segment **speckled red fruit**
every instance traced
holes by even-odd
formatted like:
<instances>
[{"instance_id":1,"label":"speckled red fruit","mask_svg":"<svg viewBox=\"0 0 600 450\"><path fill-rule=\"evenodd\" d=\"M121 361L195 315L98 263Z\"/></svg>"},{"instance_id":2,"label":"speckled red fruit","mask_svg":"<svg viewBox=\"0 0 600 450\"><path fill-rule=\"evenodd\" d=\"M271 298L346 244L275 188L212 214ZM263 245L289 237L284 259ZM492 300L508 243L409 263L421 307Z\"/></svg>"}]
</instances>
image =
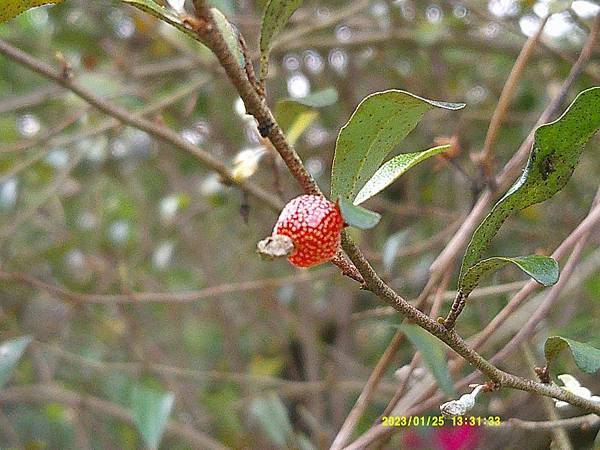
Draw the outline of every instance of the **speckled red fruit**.
<instances>
[{"instance_id":1,"label":"speckled red fruit","mask_svg":"<svg viewBox=\"0 0 600 450\"><path fill-rule=\"evenodd\" d=\"M285 235L292 239L295 247L294 252L288 259L293 265L300 267L311 267L331 260L336 254L340 246L341 232L344 225L344 221L337 205L319 195L302 195L291 200L283 209L273 230L273 235Z\"/></svg>"}]
</instances>

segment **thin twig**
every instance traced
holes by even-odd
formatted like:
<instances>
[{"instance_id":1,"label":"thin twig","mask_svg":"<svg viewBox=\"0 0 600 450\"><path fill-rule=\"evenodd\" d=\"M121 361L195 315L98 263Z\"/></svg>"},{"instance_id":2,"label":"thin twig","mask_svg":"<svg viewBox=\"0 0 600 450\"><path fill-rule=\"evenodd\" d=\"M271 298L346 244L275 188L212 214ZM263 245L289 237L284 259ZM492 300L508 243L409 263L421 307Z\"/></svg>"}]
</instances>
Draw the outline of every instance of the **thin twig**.
<instances>
[{"instance_id":1,"label":"thin twig","mask_svg":"<svg viewBox=\"0 0 600 450\"><path fill-rule=\"evenodd\" d=\"M558 427L570 429L581 428L579 429L595 427L600 424L600 416L593 414L575 417L571 418L547 421L527 421L516 418L509 418L506 422L502 423L498 429L503 430L514 428L522 429L530 431L548 432L553 430Z\"/></svg>"},{"instance_id":2,"label":"thin twig","mask_svg":"<svg viewBox=\"0 0 600 450\"><path fill-rule=\"evenodd\" d=\"M502 123L507 112L519 82L536 47L542 34L549 17L547 14L541 21L537 31L527 40L517 58L505 83L493 114L486 136L482 152L479 156L484 175L488 182L493 181L493 175L494 155L493 151Z\"/></svg>"},{"instance_id":3,"label":"thin twig","mask_svg":"<svg viewBox=\"0 0 600 450\"><path fill-rule=\"evenodd\" d=\"M322 277L332 275L330 270L308 272L287 277L262 279L233 283L226 283L194 291L168 293L154 292L134 292L126 294L90 294L73 292L65 287L45 282L25 273L14 272L10 273L0 271L0 279L13 281L26 284L38 289L48 292L64 300L74 303L113 304L127 304L168 303L172 304L193 303L206 298L211 298L234 293L273 288L281 286L307 282Z\"/></svg>"},{"instance_id":4,"label":"thin twig","mask_svg":"<svg viewBox=\"0 0 600 450\"><path fill-rule=\"evenodd\" d=\"M333 383L329 380L307 381L294 381L271 376L213 370L198 370L171 366L164 364L141 362L111 362L92 360L67 351L60 347L35 341L35 345L59 357L64 362L85 369L90 369L103 373L119 372L139 376L148 373L189 381L202 382L210 381L234 383L249 387L265 389L276 389L281 395L294 396L326 391L330 389L352 392L360 390L364 384L364 380L340 380ZM383 393L390 394L394 391L391 383L384 383L378 389Z\"/></svg>"},{"instance_id":5,"label":"thin twig","mask_svg":"<svg viewBox=\"0 0 600 450\"><path fill-rule=\"evenodd\" d=\"M75 408L85 408L103 416L108 416L123 421L134 427L135 423L134 418L130 411L114 403L91 396L78 394L69 390L56 385L28 385L9 388L0 392L0 404L31 403L35 404L60 403ZM170 420L166 426L166 434L185 441L194 448L198 448L218 450L223 450L227 448L207 435L189 426Z\"/></svg>"},{"instance_id":6,"label":"thin twig","mask_svg":"<svg viewBox=\"0 0 600 450\"><path fill-rule=\"evenodd\" d=\"M377 363L370 375L354 406L346 418L331 446L331 450L338 450L344 447L351 437L353 431L368 405L370 400L385 372L399 349L405 335L401 331L397 331L388 345L385 351Z\"/></svg>"},{"instance_id":7,"label":"thin twig","mask_svg":"<svg viewBox=\"0 0 600 450\"><path fill-rule=\"evenodd\" d=\"M470 299L483 298L488 298L493 296L511 292L521 289L528 281L516 281L508 283L478 288L469 296ZM371 318L384 317L396 314L396 310L392 307L385 306L355 313L352 316L352 320L361 320ZM441 300L448 301L453 300L456 294L454 290L449 290L444 292Z\"/></svg>"},{"instance_id":8,"label":"thin twig","mask_svg":"<svg viewBox=\"0 0 600 450\"><path fill-rule=\"evenodd\" d=\"M560 280L551 288L543 302L536 310L523 327L519 331L491 360L494 361L501 361L534 333L536 327L550 312L553 306L558 299L560 294L566 285L577 264L584 249L589 236L589 232L581 237L579 241L575 246L572 253L561 272Z\"/></svg>"},{"instance_id":9,"label":"thin twig","mask_svg":"<svg viewBox=\"0 0 600 450\"><path fill-rule=\"evenodd\" d=\"M306 194L323 195L312 175L307 171L295 149L290 145L262 96L257 91L256 87L248 78L245 68L240 66L218 29L211 12L203 0L195 0L194 3L199 20L194 29L198 35L200 41L213 51L244 103L247 112L253 116L258 123L258 129L262 137L268 139L284 161L290 173L296 180ZM345 257L341 251L331 262L340 267L342 274L362 283L362 276Z\"/></svg>"},{"instance_id":10,"label":"thin twig","mask_svg":"<svg viewBox=\"0 0 600 450\"><path fill-rule=\"evenodd\" d=\"M187 141L170 129L131 114L129 111L111 104L94 94L76 81L62 76L61 72L14 47L0 39L0 53L13 60L27 67L37 73L53 80L60 85L70 90L101 111L129 125L142 130L157 138L191 154L208 167L220 174L226 182L237 185L242 189L261 200L274 210L277 211L281 209L281 202L271 194L247 180L237 180L226 165L210 154Z\"/></svg>"},{"instance_id":11,"label":"thin twig","mask_svg":"<svg viewBox=\"0 0 600 450\"><path fill-rule=\"evenodd\" d=\"M514 180L520 171L525 160L530 151L533 140L533 134L536 128L550 119L557 111L569 90L588 62L597 40L600 29L600 13L595 20L593 29L586 42L576 62L571 69L569 74L562 84L559 92L542 113L534 128L523 142L518 150L508 162L496 178L495 184L500 192L506 190ZM430 270L432 279L439 280L442 274L452 266L452 262L460 251L464 248L470 235L485 215L494 198L492 191L488 189L484 192L466 218L460 228L449 243L432 264Z\"/></svg>"},{"instance_id":12,"label":"thin twig","mask_svg":"<svg viewBox=\"0 0 600 450\"><path fill-rule=\"evenodd\" d=\"M51 84L39 88L36 90L23 95L16 96L4 99L0 102L0 114L17 111L21 109L34 107L50 98L54 97L62 92L66 92L61 87Z\"/></svg>"},{"instance_id":13,"label":"thin twig","mask_svg":"<svg viewBox=\"0 0 600 450\"><path fill-rule=\"evenodd\" d=\"M555 447L559 450L573 450L573 447L564 428L560 427L557 427L552 430L553 440L551 447ZM522 342L521 348L530 376L536 377L535 369L536 364L533 352L531 346L528 342ZM549 419L555 421L559 419L554 403L551 399L544 397L540 399L544 410Z\"/></svg>"}]
</instances>

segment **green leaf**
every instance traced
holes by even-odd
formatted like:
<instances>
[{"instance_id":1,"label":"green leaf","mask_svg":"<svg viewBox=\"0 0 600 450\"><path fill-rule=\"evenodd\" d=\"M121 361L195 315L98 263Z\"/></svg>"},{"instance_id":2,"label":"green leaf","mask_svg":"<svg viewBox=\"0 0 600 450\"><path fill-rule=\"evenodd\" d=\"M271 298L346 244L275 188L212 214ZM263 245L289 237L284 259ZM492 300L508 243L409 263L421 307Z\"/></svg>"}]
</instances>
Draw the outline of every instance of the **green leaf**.
<instances>
[{"instance_id":1,"label":"green leaf","mask_svg":"<svg viewBox=\"0 0 600 450\"><path fill-rule=\"evenodd\" d=\"M337 101L338 97L338 92L334 87L330 87L312 93L304 97L295 99L292 101L314 108L319 108L329 106L333 104Z\"/></svg>"},{"instance_id":2,"label":"green leaf","mask_svg":"<svg viewBox=\"0 0 600 450\"><path fill-rule=\"evenodd\" d=\"M14 368L22 356L27 347L32 340L32 336L25 336L6 341L0 346L0 389L3 387L10 377Z\"/></svg>"},{"instance_id":3,"label":"green leaf","mask_svg":"<svg viewBox=\"0 0 600 450\"><path fill-rule=\"evenodd\" d=\"M152 15L160 20L173 26L195 40L201 42L199 36L190 26L185 24L182 18L175 12L161 6L152 0L122 0L123 2L131 5L147 13ZM238 40L236 29L217 8L211 8L210 10L217 26L223 37L229 49L241 66L245 67L245 59Z\"/></svg>"},{"instance_id":4,"label":"green leaf","mask_svg":"<svg viewBox=\"0 0 600 450\"><path fill-rule=\"evenodd\" d=\"M416 325L403 324L397 327L403 332L413 345L421 354L424 362L436 380L441 390L450 397L454 397L456 394L446 361L444 344L435 337Z\"/></svg>"},{"instance_id":5,"label":"green leaf","mask_svg":"<svg viewBox=\"0 0 600 450\"><path fill-rule=\"evenodd\" d=\"M217 8L211 8L211 12L216 23L230 51L234 56L242 68L245 66L245 60L243 52L241 49L238 38L237 30Z\"/></svg>"},{"instance_id":6,"label":"green leaf","mask_svg":"<svg viewBox=\"0 0 600 450\"><path fill-rule=\"evenodd\" d=\"M318 112L314 108L324 107L333 104L337 99L337 91L333 88L328 88L299 99L284 99L277 102L274 111L275 118L282 129L291 145L295 144L297 140L302 134L313 122L318 116Z\"/></svg>"},{"instance_id":7,"label":"green leaf","mask_svg":"<svg viewBox=\"0 0 600 450\"><path fill-rule=\"evenodd\" d=\"M198 35L190 27L185 25L181 17L174 11L163 7L152 0L121 0L125 3L135 7L151 15L168 24L173 26L194 39L197 40L199 39Z\"/></svg>"},{"instance_id":8,"label":"green leaf","mask_svg":"<svg viewBox=\"0 0 600 450\"><path fill-rule=\"evenodd\" d=\"M600 127L600 87L589 89L580 93L562 116L554 122L540 126L535 132L533 147L526 167L521 177L494 206L491 211L475 231L463 257L460 279L464 277L468 269L477 263L506 219L517 211L548 199L565 186L572 174L586 143Z\"/></svg>"},{"instance_id":9,"label":"green leaf","mask_svg":"<svg viewBox=\"0 0 600 450\"><path fill-rule=\"evenodd\" d=\"M441 153L449 149L451 145L444 145L431 148L427 150L419 152L401 154L393 158L381 166L362 188L354 200L354 204L357 205L367 200L383 190L414 166L430 157Z\"/></svg>"},{"instance_id":10,"label":"green leaf","mask_svg":"<svg viewBox=\"0 0 600 450\"><path fill-rule=\"evenodd\" d=\"M363 229L368 229L372 228L378 224L381 218L379 214L359 206L354 205L343 198L339 198L339 205L342 216L347 224L356 228Z\"/></svg>"},{"instance_id":11,"label":"green leaf","mask_svg":"<svg viewBox=\"0 0 600 450\"><path fill-rule=\"evenodd\" d=\"M320 114L308 106L292 100L281 100L276 105L274 109L274 114L277 121L291 145L295 144L297 140L302 134L318 116Z\"/></svg>"},{"instance_id":12,"label":"green leaf","mask_svg":"<svg viewBox=\"0 0 600 450\"><path fill-rule=\"evenodd\" d=\"M287 410L281 399L274 393L269 393L266 397L257 399L252 402L250 409L251 414L259 423L270 440L280 448L288 448L288 444L293 441L293 430Z\"/></svg>"},{"instance_id":13,"label":"green leaf","mask_svg":"<svg viewBox=\"0 0 600 450\"><path fill-rule=\"evenodd\" d=\"M303 0L269 0L265 8L261 26L260 43L260 51L263 56L267 56L272 46L274 37L281 31L295 11L302 5Z\"/></svg>"},{"instance_id":14,"label":"green leaf","mask_svg":"<svg viewBox=\"0 0 600 450\"><path fill-rule=\"evenodd\" d=\"M61 3L64 0L3 0L0 9L0 23L7 21L28 10L32 8L44 5Z\"/></svg>"},{"instance_id":15,"label":"green leaf","mask_svg":"<svg viewBox=\"0 0 600 450\"><path fill-rule=\"evenodd\" d=\"M385 242L383 246L382 253L382 263L383 267L386 272L390 272L393 267L396 257L401 246L406 240L410 232L409 230L402 230L395 233L388 238Z\"/></svg>"},{"instance_id":16,"label":"green leaf","mask_svg":"<svg viewBox=\"0 0 600 450\"><path fill-rule=\"evenodd\" d=\"M164 392L138 385L133 388L131 395L131 406L136 425L147 446L151 449L157 449L159 445L169 417L174 401L174 397L172 393Z\"/></svg>"},{"instance_id":17,"label":"green leaf","mask_svg":"<svg viewBox=\"0 0 600 450\"><path fill-rule=\"evenodd\" d=\"M337 139L332 171L331 196L333 200L341 197L352 200L369 179L373 176L386 157L416 126L426 111L436 108L455 110L463 108L464 104L440 102L424 99L404 91L396 90L389 90L370 95L361 102L346 125L341 129Z\"/></svg>"},{"instance_id":18,"label":"green leaf","mask_svg":"<svg viewBox=\"0 0 600 450\"><path fill-rule=\"evenodd\" d=\"M268 65L269 53L273 43L274 37L281 31L295 11L302 5L303 0L269 0L264 11L261 27L259 48L261 53L260 64L260 79L263 83L268 71Z\"/></svg>"},{"instance_id":19,"label":"green leaf","mask_svg":"<svg viewBox=\"0 0 600 450\"><path fill-rule=\"evenodd\" d=\"M600 369L600 350L587 344L558 336L550 336L545 343L544 350L547 366L549 366L561 351L568 347L578 368L585 373L592 374Z\"/></svg>"},{"instance_id":20,"label":"green leaf","mask_svg":"<svg viewBox=\"0 0 600 450\"><path fill-rule=\"evenodd\" d=\"M559 267L557 261L550 257L538 255L529 255L531 256L516 257L512 258L508 257L494 257L482 260L467 270L464 276L460 281L459 286L459 290L468 296L478 284L481 278L501 268L510 263L515 265L543 286L550 286L556 283L559 278Z\"/></svg>"}]
</instances>

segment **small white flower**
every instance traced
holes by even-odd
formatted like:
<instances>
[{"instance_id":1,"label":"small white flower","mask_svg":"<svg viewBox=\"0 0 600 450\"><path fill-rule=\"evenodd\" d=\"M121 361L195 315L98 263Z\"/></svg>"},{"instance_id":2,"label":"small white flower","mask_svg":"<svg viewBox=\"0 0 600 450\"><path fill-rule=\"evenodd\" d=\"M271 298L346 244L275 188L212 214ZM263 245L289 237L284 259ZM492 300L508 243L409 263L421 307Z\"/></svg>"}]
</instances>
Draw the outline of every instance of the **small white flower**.
<instances>
[{"instance_id":1,"label":"small white flower","mask_svg":"<svg viewBox=\"0 0 600 450\"><path fill-rule=\"evenodd\" d=\"M152 260L153 265L158 269L163 269L167 268L172 258L174 250L175 244L171 241L166 241L159 244L153 253Z\"/></svg>"},{"instance_id":2,"label":"small white flower","mask_svg":"<svg viewBox=\"0 0 600 450\"><path fill-rule=\"evenodd\" d=\"M185 0L168 0L168 2L169 6L179 13L180 13L184 12L184 8Z\"/></svg>"},{"instance_id":3,"label":"small white flower","mask_svg":"<svg viewBox=\"0 0 600 450\"><path fill-rule=\"evenodd\" d=\"M232 176L237 182L248 178L254 174L258 168L258 164L265 151L263 147L244 149L237 154L233 161L234 166L232 170Z\"/></svg>"},{"instance_id":4,"label":"small white flower","mask_svg":"<svg viewBox=\"0 0 600 450\"><path fill-rule=\"evenodd\" d=\"M474 407L477 396L484 387L484 385L478 385L471 393L462 395L458 400L452 400L441 405L440 409L443 415L448 416L459 416L463 415Z\"/></svg>"},{"instance_id":5,"label":"small white flower","mask_svg":"<svg viewBox=\"0 0 600 450\"><path fill-rule=\"evenodd\" d=\"M215 173L211 173L204 179L198 184L198 189L201 195L206 196L211 196L216 194L222 191L224 187L220 180L220 176Z\"/></svg>"},{"instance_id":6,"label":"small white flower","mask_svg":"<svg viewBox=\"0 0 600 450\"><path fill-rule=\"evenodd\" d=\"M171 221L174 217L178 210L180 205L179 199L177 195L172 195L165 197L161 200L160 205L160 213L163 220L167 221Z\"/></svg>"},{"instance_id":7,"label":"small white flower","mask_svg":"<svg viewBox=\"0 0 600 450\"><path fill-rule=\"evenodd\" d=\"M571 375L567 374L558 375L558 379L562 381L563 385L563 389L575 395L583 398L589 400L600 403L600 396L592 396L591 391L585 387L581 386L581 385L577 379ZM555 407L559 409L566 408L571 404L560 400L555 400Z\"/></svg>"}]
</instances>

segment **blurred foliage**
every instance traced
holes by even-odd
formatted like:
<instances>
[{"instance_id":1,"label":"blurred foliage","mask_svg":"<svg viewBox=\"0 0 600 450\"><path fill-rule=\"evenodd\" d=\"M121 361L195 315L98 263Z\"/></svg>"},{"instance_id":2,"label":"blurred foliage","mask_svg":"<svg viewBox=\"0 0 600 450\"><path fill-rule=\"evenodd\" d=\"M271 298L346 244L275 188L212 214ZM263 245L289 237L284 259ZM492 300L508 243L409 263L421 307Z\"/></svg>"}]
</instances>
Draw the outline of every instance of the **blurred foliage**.
<instances>
[{"instance_id":1,"label":"blurred foliage","mask_svg":"<svg viewBox=\"0 0 600 450\"><path fill-rule=\"evenodd\" d=\"M255 242L269 234L277 216L261 203L224 184L193 157L132 128L111 121L77 97L4 57L0 61L0 343L29 334L34 338L3 390L52 383L79 395L102 399L130 411L131 388L138 384L175 395L170 418L233 448L280 448L282 443L299 448L325 448L332 441L395 330L388 324L397 318L355 316L383 305L328 265L308 271L297 271L284 261L266 263L255 256ZM520 48L548 7L545 1L376 0L332 26L311 30L311 26L356 2L306 0L281 33L269 56L268 103L295 101L318 112L298 125L296 148L320 186L327 192L336 136L365 95L388 89L401 89L429 98L468 103L461 112L432 111L390 156L431 147L437 139L455 138L450 160L440 155L422 163L364 206L383 215L378 228L351 231L377 270L408 300L417 297L427 280L429 266L455 231L452 227L473 204L482 180L475 156L480 152L496 102ZM0 26L0 38L55 66L63 57L77 79L100 96L132 111L172 97L145 117L168 126L231 167L241 152L259 157L250 180L288 200L301 192L271 148L263 148L254 123L207 49L153 17L117 1L68 0L56 6L36 8ZM0 393L0 447L80 449L82 430L90 448L138 448L144 444L133 423L63 402L4 402ZM490 246L490 255L549 254L584 217L594 197L600 172L599 137L594 137L568 185L550 201L522 210L508 220ZM600 309L600 235L592 234L573 282L532 342L541 363L545 338L558 334L599 347ZM569 72L571 63L542 47L528 64L496 143L496 169L502 166L515 152ZM598 11L591 1L577 0L571 9L551 16L544 38L546 45L575 59ZM211 1L242 32L253 55L258 55L260 21L266 1ZM514 392L482 397L473 414L542 420L537 405ZM461 318L459 333L468 337L481 330L511 298L512 291L473 299ZM393 372L410 362L415 348L405 341L356 431L365 432L385 407L399 383ZM545 448L544 434L501 433L479 430L477 448ZM80 294L119 295L166 293L161 301L118 303L92 297L77 299L10 276L19 273ZM562 109L600 76L600 54L596 48L589 65L570 91ZM529 315L532 308L519 311L482 353L488 357L502 347ZM595 394L600 393L599 377L580 373L570 357L556 359L554 373L570 372ZM526 279L516 268L506 268L483 282L493 286ZM577 431L570 435L575 448L590 448L593 431ZM190 448L185 438L166 432L161 448ZM306 96L325 90L337 93L337 100L307 105ZM516 353L503 369L530 376ZM397 449L415 436L399 431L387 446ZM433 448L437 430L427 429L415 433ZM305 27L307 33L286 41L286 34ZM457 286L458 261L449 288ZM247 224L239 210L249 205Z\"/></svg>"}]
</instances>

